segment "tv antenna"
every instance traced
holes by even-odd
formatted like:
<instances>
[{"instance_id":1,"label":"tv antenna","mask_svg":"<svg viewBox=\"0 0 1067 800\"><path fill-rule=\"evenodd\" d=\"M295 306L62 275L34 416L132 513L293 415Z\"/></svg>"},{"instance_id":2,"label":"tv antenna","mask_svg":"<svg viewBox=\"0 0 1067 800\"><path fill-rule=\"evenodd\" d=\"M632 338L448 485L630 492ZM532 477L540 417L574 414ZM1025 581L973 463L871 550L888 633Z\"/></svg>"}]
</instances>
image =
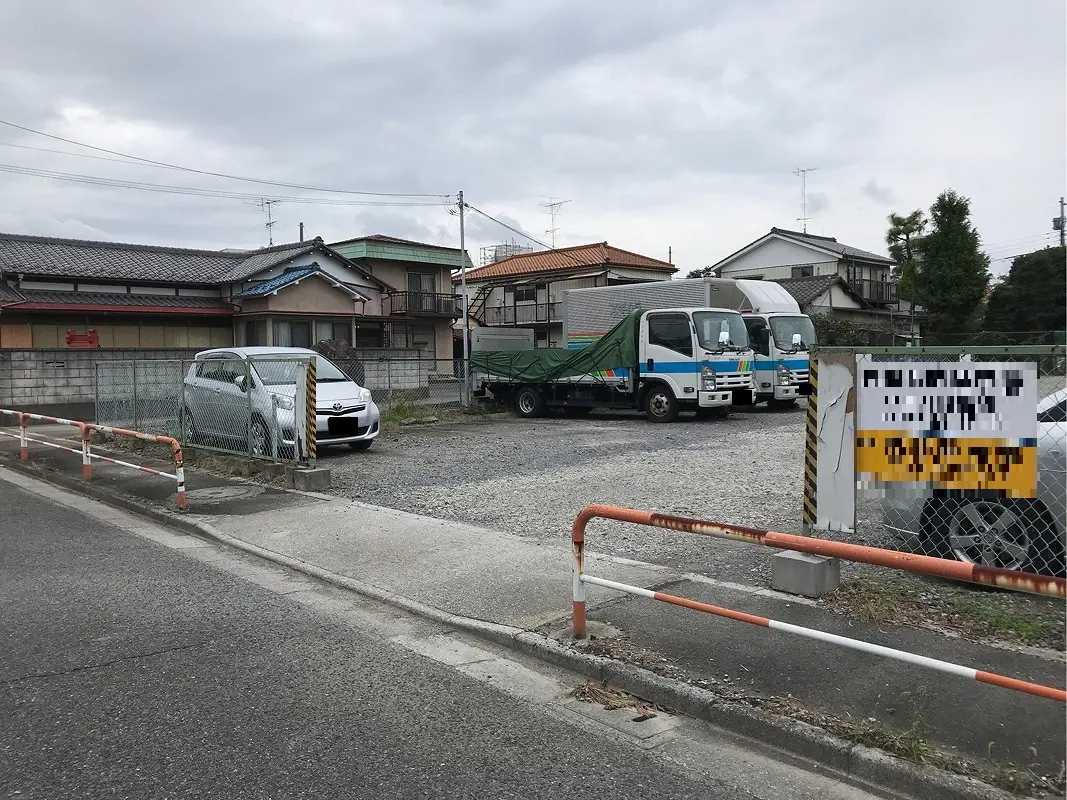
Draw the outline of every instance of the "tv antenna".
<instances>
[{"instance_id":1,"label":"tv antenna","mask_svg":"<svg viewBox=\"0 0 1067 800\"><path fill-rule=\"evenodd\" d=\"M272 214L272 206L281 201L275 200L262 199L259 204L260 209L266 213L267 219L265 226L267 230L269 246L273 246L272 230L275 223Z\"/></svg>"},{"instance_id":2,"label":"tv antenna","mask_svg":"<svg viewBox=\"0 0 1067 800\"><path fill-rule=\"evenodd\" d=\"M562 205L571 202L570 200L559 200L549 197L548 202L540 204L550 216L550 223L551 227L544 232L551 236L551 243L552 249L556 249L556 234L559 229L556 225L556 219Z\"/></svg>"},{"instance_id":3,"label":"tv antenna","mask_svg":"<svg viewBox=\"0 0 1067 800\"><path fill-rule=\"evenodd\" d=\"M806 205L806 174L818 168L798 168L793 171L793 174L798 176L801 180L802 208L802 217L796 219L802 223L804 233L807 233L807 222L810 218L807 216Z\"/></svg>"}]
</instances>

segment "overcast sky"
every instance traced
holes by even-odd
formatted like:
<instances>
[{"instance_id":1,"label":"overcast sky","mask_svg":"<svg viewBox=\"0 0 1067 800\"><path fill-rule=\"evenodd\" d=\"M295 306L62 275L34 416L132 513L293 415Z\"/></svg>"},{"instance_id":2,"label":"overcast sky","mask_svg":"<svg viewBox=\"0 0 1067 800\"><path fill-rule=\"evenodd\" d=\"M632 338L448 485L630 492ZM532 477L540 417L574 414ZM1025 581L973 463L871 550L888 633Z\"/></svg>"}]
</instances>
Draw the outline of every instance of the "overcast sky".
<instances>
[{"instance_id":1,"label":"overcast sky","mask_svg":"<svg viewBox=\"0 0 1067 800\"><path fill-rule=\"evenodd\" d=\"M274 187L110 160L111 156L0 125L0 165L228 192L248 197L219 198L106 187L0 171L0 231L213 248L266 245L266 216L255 198L322 198L347 204L273 203L274 242L296 240L299 222L328 241L377 232L458 246L458 221L439 197L465 190L468 203L544 241L550 240L547 198L566 200L556 220L558 246L600 241L673 261L684 269L710 264L777 226L798 229L802 198L795 168L817 168L807 174L809 231L883 253L886 214L928 206L949 186L972 198L974 220L994 259L1046 245L1067 179L1065 8L1063 0L898 0L892 4L850 0L391 0L380 3L346 0L193 0L162 4L134 0L1 0L0 5L0 119L64 138L171 164L267 180L356 191L423 194L430 197L385 198ZM477 263L479 247L519 237L472 213L467 246ZM32 150L26 146L94 155L95 159ZM353 201L423 204L362 207Z\"/></svg>"}]
</instances>

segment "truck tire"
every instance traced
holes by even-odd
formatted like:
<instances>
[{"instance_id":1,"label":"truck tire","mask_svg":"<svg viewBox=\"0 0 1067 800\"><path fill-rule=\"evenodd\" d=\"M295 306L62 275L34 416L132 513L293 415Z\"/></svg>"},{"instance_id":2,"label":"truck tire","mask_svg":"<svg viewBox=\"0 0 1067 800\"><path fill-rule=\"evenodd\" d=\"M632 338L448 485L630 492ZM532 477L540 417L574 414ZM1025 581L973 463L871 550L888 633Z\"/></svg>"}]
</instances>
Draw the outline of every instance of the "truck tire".
<instances>
[{"instance_id":1,"label":"truck tire","mask_svg":"<svg viewBox=\"0 0 1067 800\"><path fill-rule=\"evenodd\" d=\"M654 384L646 390L644 398L644 411L646 416L650 421L660 423L668 423L676 420L680 410L678 401L669 387L662 384Z\"/></svg>"},{"instance_id":2,"label":"truck tire","mask_svg":"<svg viewBox=\"0 0 1067 800\"><path fill-rule=\"evenodd\" d=\"M519 417L526 418L533 418L541 416L544 410L544 401L540 393L535 387L529 386L524 386L515 394L515 410Z\"/></svg>"}]
</instances>

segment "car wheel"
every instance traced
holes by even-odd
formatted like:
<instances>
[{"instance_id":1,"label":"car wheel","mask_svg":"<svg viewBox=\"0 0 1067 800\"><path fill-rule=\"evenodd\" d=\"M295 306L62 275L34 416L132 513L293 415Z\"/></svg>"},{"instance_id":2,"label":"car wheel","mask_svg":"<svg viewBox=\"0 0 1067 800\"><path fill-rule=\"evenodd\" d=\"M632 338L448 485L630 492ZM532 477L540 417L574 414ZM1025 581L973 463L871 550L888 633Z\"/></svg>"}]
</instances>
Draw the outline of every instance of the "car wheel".
<instances>
[{"instance_id":1,"label":"car wheel","mask_svg":"<svg viewBox=\"0 0 1067 800\"><path fill-rule=\"evenodd\" d=\"M181 428L184 438L183 444L198 444L203 442L203 436L196 427L195 421L188 407L183 407L181 415Z\"/></svg>"},{"instance_id":2,"label":"car wheel","mask_svg":"<svg viewBox=\"0 0 1067 800\"><path fill-rule=\"evenodd\" d=\"M251 421L249 432L248 451L250 455L261 457L273 457L273 452L271 442L271 436L264 421L258 417L254 417Z\"/></svg>"},{"instance_id":3,"label":"car wheel","mask_svg":"<svg viewBox=\"0 0 1067 800\"><path fill-rule=\"evenodd\" d=\"M651 422L664 423L672 422L677 418L679 411L679 404L670 388L662 385L654 385L646 391L644 406L646 416Z\"/></svg>"},{"instance_id":4,"label":"car wheel","mask_svg":"<svg viewBox=\"0 0 1067 800\"><path fill-rule=\"evenodd\" d=\"M925 551L931 554L944 556L966 563L1055 575L1063 569L1063 556L1054 552L1062 549L1054 526L1039 504L1031 501L1005 500L962 499L941 501L925 510Z\"/></svg>"},{"instance_id":5,"label":"car wheel","mask_svg":"<svg viewBox=\"0 0 1067 800\"><path fill-rule=\"evenodd\" d=\"M532 418L540 416L543 412L544 408L544 401L539 391L533 387L523 387L517 394L515 398L515 406L517 414L521 417L526 418Z\"/></svg>"},{"instance_id":6,"label":"car wheel","mask_svg":"<svg viewBox=\"0 0 1067 800\"><path fill-rule=\"evenodd\" d=\"M354 451L367 451L372 445L375 440L366 440L362 441L357 441L348 443L349 448Z\"/></svg>"}]
</instances>

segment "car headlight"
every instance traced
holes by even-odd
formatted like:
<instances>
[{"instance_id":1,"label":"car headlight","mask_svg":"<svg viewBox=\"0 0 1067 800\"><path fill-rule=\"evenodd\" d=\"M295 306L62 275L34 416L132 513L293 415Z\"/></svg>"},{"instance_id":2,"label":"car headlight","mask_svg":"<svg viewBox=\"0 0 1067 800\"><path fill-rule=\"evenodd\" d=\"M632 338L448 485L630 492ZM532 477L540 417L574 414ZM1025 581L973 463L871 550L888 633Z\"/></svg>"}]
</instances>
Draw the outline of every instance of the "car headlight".
<instances>
[{"instance_id":1,"label":"car headlight","mask_svg":"<svg viewBox=\"0 0 1067 800\"><path fill-rule=\"evenodd\" d=\"M777 382L779 386L787 386L791 384L792 380L792 376L790 370L784 365L780 364L777 368Z\"/></svg>"},{"instance_id":2,"label":"car headlight","mask_svg":"<svg viewBox=\"0 0 1067 800\"><path fill-rule=\"evenodd\" d=\"M294 398L286 395L276 395L278 394L272 396L274 404L277 408L288 410L293 410L295 406Z\"/></svg>"},{"instance_id":3,"label":"car headlight","mask_svg":"<svg viewBox=\"0 0 1067 800\"><path fill-rule=\"evenodd\" d=\"M370 390L362 387L359 397L359 401L368 403L372 401L372 396Z\"/></svg>"},{"instance_id":4,"label":"car headlight","mask_svg":"<svg viewBox=\"0 0 1067 800\"><path fill-rule=\"evenodd\" d=\"M714 391L716 388L716 373L711 367L704 365L701 368L702 390L705 391Z\"/></svg>"}]
</instances>

